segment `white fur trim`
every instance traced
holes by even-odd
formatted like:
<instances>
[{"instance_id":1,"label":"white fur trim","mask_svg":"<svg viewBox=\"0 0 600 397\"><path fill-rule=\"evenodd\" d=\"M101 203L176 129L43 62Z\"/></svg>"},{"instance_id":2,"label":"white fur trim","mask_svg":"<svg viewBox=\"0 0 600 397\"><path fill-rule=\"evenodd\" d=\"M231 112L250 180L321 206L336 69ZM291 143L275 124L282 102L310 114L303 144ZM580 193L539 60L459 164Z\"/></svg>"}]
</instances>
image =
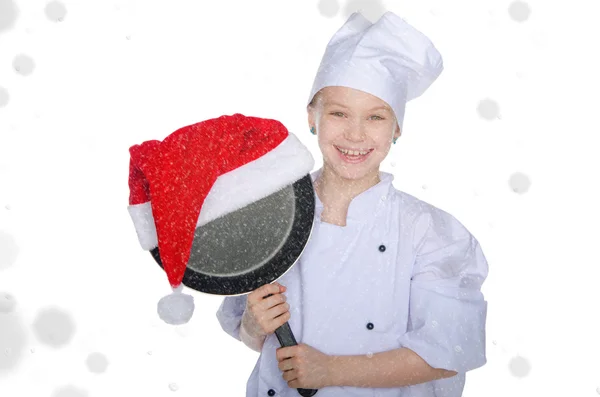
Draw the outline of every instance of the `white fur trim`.
<instances>
[{"instance_id":1,"label":"white fur trim","mask_svg":"<svg viewBox=\"0 0 600 397\"><path fill-rule=\"evenodd\" d=\"M310 173L314 165L314 159L311 153L300 141L296 136L290 133L282 143L265 155L230 172L219 176L205 199L196 226L201 226L268 196L293 183ZM157 236L152 214L150 202L128 206L142 248L148 250L157 246Z\"/></svg>"},{"instance_id":2,"label":"white fur trim","mask_svg":"<svg viewBox=\"0 0 600 397\"><path fill-rule=\"evenodd\" d=\"M228 173L219 176L206 198L196 226L203 225L222 216L235 211L268 196L297 181L310 172L314 165L314 160L310 152L299 140L295 135L289 134L287 138L278 146L263 156Z\"/></svg>"},{"instance_id":3,"label":"white fur trim","mask_svg":"<svg viewBox=\"0 0 600 397\"><path fill-rule=\"evenodd\" d=\"M156 227L152 213L151 202L145 202L145 203L128 206L128 211L134 224L135 229L141 246L144 250L150 250L158 246Z\"/></svg>"}]
</instances>

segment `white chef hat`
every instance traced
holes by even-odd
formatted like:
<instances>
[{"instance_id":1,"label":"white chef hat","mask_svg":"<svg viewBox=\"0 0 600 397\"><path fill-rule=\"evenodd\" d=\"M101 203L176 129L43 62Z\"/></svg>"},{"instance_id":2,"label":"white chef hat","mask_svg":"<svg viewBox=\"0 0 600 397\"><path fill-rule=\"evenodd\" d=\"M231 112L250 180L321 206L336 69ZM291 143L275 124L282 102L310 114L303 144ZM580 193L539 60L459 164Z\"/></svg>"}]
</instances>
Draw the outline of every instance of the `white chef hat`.
<instances>
[{"instance_id":1,"label":"white chef hat","mask_svg":"<svg viewBox=\"0 0 600 397\"><path fill-rule=\"evenodd\" d=\"M312 101L317 92L326 86L342 86L360 90L376 96L386 102L395 113L399 125L402 129L406 102L419 97L436 80L443 70L443 61L441 55L428 38L394 13L388 11L374 24L359 13L355 11L333 36L327 46L313 84L308 103Z\"/></svg>"}]
</instances>

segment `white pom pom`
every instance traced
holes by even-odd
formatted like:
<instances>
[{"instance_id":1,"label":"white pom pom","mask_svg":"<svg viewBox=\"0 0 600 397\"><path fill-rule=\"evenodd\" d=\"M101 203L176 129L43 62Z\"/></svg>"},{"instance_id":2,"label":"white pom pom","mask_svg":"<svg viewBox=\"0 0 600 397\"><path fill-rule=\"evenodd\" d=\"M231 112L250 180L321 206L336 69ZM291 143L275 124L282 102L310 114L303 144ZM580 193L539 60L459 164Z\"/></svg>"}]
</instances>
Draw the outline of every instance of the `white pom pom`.
<instances>
[{"instance_id":1,"label":"white pom pom","mask_svg":"<svg viewBox=\"0 0 600 397\"><path fill-rule=\"evenodd\" d=\"M160 299L157 306L157 311L160 318L167 323L173 325L179 325L187 323L191 318L193 314L195 306L193 296L182 293L183 286L181 285L174 289L172 293Z\"/></svg>"}]
</instances>

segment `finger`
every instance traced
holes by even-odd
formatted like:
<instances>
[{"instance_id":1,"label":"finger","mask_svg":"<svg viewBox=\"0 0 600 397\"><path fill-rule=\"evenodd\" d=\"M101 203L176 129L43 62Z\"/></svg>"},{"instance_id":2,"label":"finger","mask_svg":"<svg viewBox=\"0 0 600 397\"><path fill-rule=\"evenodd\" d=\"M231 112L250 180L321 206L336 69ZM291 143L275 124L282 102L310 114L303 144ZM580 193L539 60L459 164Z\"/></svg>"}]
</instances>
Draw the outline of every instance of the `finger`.
<instances>
[{"instance_id":1,"label":"finger","mask_svg":"<svg viewBox=\"0 0 600 397\"><path fill-rule=\"evenodd\" d=\"M290 319L291 315L289 311L289 304L283 303L271 309L264 314L266 321L264 325L265 329L268 333L272 333L283 324Z\"/></svg>"},{"instance_id":2,"label":"finger","mask_svg":"<svg viewBox=\"0 0 600 397\"><path fill-rule=\"evenodd\" d=\"M287 381L289 382L297 379L298 377L296 372L293 368L292 370L289 370L282 373L282 378Z\"/></svg>"},{"instance_id":3,"label":"finger","mask_svg":"<svg viewBox=\"0 0 600 397\"><path fill-rule=\"evenodd\" d=\"M287 289L287 287L286 287L281 284L277 282L275 282L271 284L278 287L278 291L275 293L280 293L278 294L284 293ZM267 295L265 298L269 297L271 295Z\"/></svg>"},{"instance_id":4,"label":"finger","mask_svg":"<svg viewBox=\"0 0 600 397\"><path fill-rule=\"evenodd\" d=\"M272 320L271 327L275 330L280 327L284 324L289 321L291 317L291 313L287 310L285 313L279 316Z\"/></svg>"},{"instance_id":5,"label":"finger","mask_svg":"<svg viewBox=\"0 0 600 397\"><path fill-rule=\"evenodd\" d=\"M266 284L251 292L248 296L248 302L255 304L258 302L262 302L263 298L269 295L274 294L278 294L280 290L280 286L276 284Z\"/></svg>"},{"instance_id":6,"label":"finger","mask_svg":"<svg viewBox=\"0 0 600 397\"><path fill-rule=\"evenodd\" d=\"M267 311L287 301L287 297L281 293L276 293L264 299L263 298L261 302L256 303L256 306L261 310L266 312Z\"/></svg>"},{"instance_id":7,"label":"finger","mask_svg":"<svg viewBox=\"0 0 600 397\"><path fill-rule=\"evenodd\" d=\"M266 314L269 319L275 319L281 315L282 315L289 311L290 307L289 303L288 302L284 302L276 305L266 311Z\"/></svg>"},{"instance_id":8,"label":"finger","mask_svg":"<svg viewBox=\"0 0 600 397\"><path fill-rule=\"evenodd\" d=\"M282 293L286 291L287 289L287 287L286 287L280 283L276 281L271 284L279 287L278 293Z\"/></svg>"},{"instance_id":9,"label":"finger","mask_svg":"<svg viewBox=\"0 0 600 397\"><path fill-rule=\"evenodd\" d=\"M291 359L285 359L278 363L278 368L282 371L284 372L287 371L294 369Z\"/></svg>"},{"instance_id":10,"label":"finger","mask_svg":"<svg viewBox=\"0 0 600 397\"><path fill-rule=\"evenodd\" d=\"M286 312L285 306L278 306L283 304L285 299L280 295L276 295L266 300L267 302L258 303L250 307L250 310L257 321L261 323L265 331L272 332L279 326L282 324L281 320L276 317ZM275 299L275 303L267 300L271 298Z\"/></svg>"},{"instance_id":11,"label":"finger","mask_svg":"<svg viewBox=\"0 0 600 397\"><path fill-rule=\"evenodd\" d=\"M295 346L288 346L284 347L281 347L276 349L276 355L277 361L282 361L289 358L293 357L294 350Z\"/></svg>"},{"instance_id":12,"label":"finger","mask_svg":"<svg viewBox=\"0 0 600 397\"><path fill-rule=\"evenodd\" d=\"M281 286L277 283L273 284L266 284L259 289L260 291L260 298L264 299L269 297L270 296L275 294L279 294L281 291Z\"/></svg>"}]
</instances>

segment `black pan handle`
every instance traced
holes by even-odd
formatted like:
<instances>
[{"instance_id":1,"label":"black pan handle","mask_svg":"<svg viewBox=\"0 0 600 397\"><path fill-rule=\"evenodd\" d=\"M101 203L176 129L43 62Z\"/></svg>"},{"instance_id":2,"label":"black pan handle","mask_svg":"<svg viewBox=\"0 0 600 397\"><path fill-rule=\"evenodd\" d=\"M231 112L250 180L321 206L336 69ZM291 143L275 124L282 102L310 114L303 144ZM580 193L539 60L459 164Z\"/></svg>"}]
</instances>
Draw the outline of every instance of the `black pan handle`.
<instances>
[{"instance_id":1,"label":"black pan handle","mask_svg":"<svg viewBox=\"0 0 600 397\"><path fill-rule=\"evenodd\" d=\"M281 346L284 347L294 346L298 344L297 343L290 326L288 322L286 322L275 330L275 333L278 339ZM297 388L298 392L301 396L305 397L309 397L313 396L317 393L318 389L309 389ZM273 294L270 294L264 297L267 298Z\"/></svg>"}]
</instances>

